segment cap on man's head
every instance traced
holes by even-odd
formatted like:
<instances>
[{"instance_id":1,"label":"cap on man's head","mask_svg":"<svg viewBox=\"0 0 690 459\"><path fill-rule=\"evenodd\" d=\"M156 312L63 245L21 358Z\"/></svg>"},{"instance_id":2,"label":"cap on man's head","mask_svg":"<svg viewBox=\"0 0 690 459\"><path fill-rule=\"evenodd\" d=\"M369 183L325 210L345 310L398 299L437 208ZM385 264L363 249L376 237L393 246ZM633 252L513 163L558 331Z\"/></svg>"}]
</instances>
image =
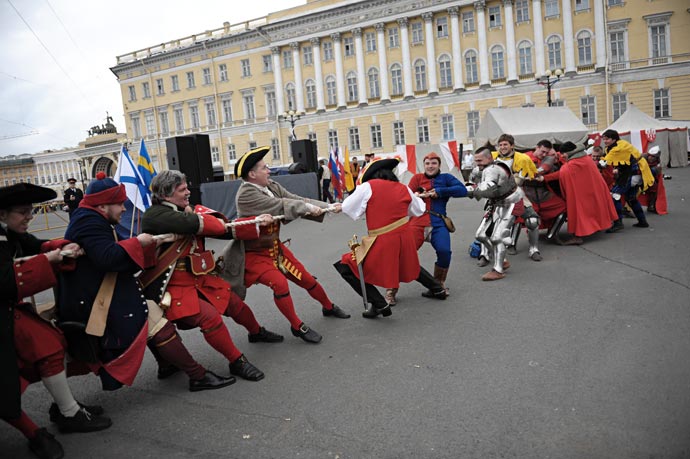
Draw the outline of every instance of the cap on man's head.
<instances>
[{"instance_id":1,"label":"cap on man's head","mask_svg":"<svg viewBox=\"0 0 690 459\"><path fill-rule=\"evenodd\" d=\"M0 209L7 209L15 206L37 203L57 198L57 194L54 190L44 187L28 183L19 183L17 184L0 188Z\"/></svg>"},{"instance_id":2,"label":"cap on man's head","mask_svg":"<svg viewBox=\"0 0 690 459\"><path fill-rule=\"evenodd\" d=\"M438 153L432 152L423 157L423 161L425 161L428 159L434 159L438 161L440 165L441 161L441 157L437 154Z\"/></svg>"},{"instance_id":3,"label":"cap on man's head","mask_svg":"<svg viewBox=\"0 0 690 459\"><path fill-rule=\"evenodd\" d=\"M110 178L98 179L91 182L87 188L85 195L80 205L95 207L99 205L120 204L126 201L127 197L125 186L124 184L119 184Z\"/></svg>"},{"instance_id":4,"label":"cap on man's head","mask_svg":"<svg viewBox=\"0 0 690 459\"><path fill-rule=\"evenodd\" d=\"M251 150L240 157L240 159L236 162L234 172L236 177L246 178L249 172L257 163L263 159L270 150L271 146L263 146L255 149Z\"/></svg>"},{"instance_id":5,"label":"cap on man's head","mask_svg":"<svg viewBox=\"0 0 690 459\"><path fill-rule=\"evenodd\" d=\"M67 182L71 184L74 184L78 181L74 178L69 178L68 177Z\"/></svg>"}]
</instances>

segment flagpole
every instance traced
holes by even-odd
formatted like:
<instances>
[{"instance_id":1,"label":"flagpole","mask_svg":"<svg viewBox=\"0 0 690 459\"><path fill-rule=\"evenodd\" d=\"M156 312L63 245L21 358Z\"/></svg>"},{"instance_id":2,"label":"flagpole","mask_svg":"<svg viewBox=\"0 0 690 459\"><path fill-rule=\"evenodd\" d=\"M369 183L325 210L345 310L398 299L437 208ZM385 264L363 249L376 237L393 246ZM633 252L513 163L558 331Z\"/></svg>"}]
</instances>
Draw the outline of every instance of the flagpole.
<instances>
[{"instance_id":1,"label":"flagpole","mask_svg":"<svg viewBox=\"0 0 690 459\"><path fill-rule=\"evenodd\" d=\"M133 235L133 233L134 221L136 213L140 211L139 210L136 204L138 198L138 194L139 188L137 185L135 188L135 199L133 203L134 209L134 213L133 213L131 218L130 233L130 239Z\"/></svg>"}]
</instances>

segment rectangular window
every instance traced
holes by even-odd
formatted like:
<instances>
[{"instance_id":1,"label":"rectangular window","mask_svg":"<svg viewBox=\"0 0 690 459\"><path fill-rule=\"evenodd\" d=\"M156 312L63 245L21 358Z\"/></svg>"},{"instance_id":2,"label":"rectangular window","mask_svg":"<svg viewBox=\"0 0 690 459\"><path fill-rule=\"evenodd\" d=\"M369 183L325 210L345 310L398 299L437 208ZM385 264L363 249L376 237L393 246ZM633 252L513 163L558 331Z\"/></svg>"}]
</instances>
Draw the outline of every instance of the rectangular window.
<instances>
[{"instance_id":1,"label":"rectangular window","mask_svg":"<svg viewBox=\"0 0 690 459\"><path fill-rule=\"evenodd\" d=\"M272 56L270 55L263 55L262 58L262 65L263 73L268 73L273 71Z\"/></svg>"},{"instance_id":2,"label":"rectangular window","mask_svg":"<svg viewBox=\"0 0 690 459\"><path fill-rule=\"evenodd\" d=\"M326 80L326 84L327 100L328 105L337 105L337 91L336 82L334 78L330 78Z\"/></svg>"},{"instance_id":3,"label":"rectangular window","mask_svg":"<svg viewBox=\"0 0 690 459\"><path fill-rule=\"evenodd\" d=\"M283 68L287 69L292 68L293 68L293 59L292 52L291 50L287 50L282 52L283 64Z\"/></svg>"},{"instance_id":4,"label":"rectangular window","mask_svg":"<svg viewBox=\"0 0 690 459\"><path fill-rule=\"evenodd\" d=\"M427 118L418 118L417 121L417 143L429 143L429 127Z\"/></svg>"},{"instance_id":5,"label":"rectangular window","mask_svg":"<svg viewBox=\"0 0 690 459\"><path fill-rule=\"evenodd\" d=\"M134 138L139 138L141 137L141 133L140 120L139 116L133 116L135 117L131 117L132 133Z\"/></svg>"},{"instance_id":6,"label":"rectangular window","mask_svg":"<svg viewBox=\"0 0 690 459\"><path fill-rule=\"evenodd\" d=\"M596 117L596 100L595 96L585 96L580 98L581 100L581 106L582 120L583 124L588 125L593 125L597 124Z\"/></svg>"},{"instance_id":7,"label":"rectangular window","mask_svg":"<svg viewBox=\"0 0 690 459\"><path fill-rule=\"evenodd\" d=\"M248 142L249 150L253 150L257 148L257 142L255 141L250 141Z\"/></svg>"},{"instance_id":8,"label":"rectangular window","mask_svg":"<svg viewBox=\"0 0 690 459\"><path fill-rule=\"evenodd\" d=\"M235 144L231 143L227 145L227 152L229 161L234 161L237 159L236 154L236 149Z\"/></svg>"},{"instance_id":9,"label":"rectangular window","mask_svg":"<svg viewBox=\"0 0 690 459\"><path fill-rule=\"evenodd\" d=\"M219 78L221 82L227 82L228 80L227 64L220 64L219 67Z\"/></svg>"},{"instance_id":10,"label":"rectangular window","mask_svg":"<svg viewBox=\"0 0 690 459\"><path fill-rule=\"evenodd\" d=\"M311 46L304 46L302 49L304 65L312 65L313 63L313 51Z\"/></svg>"},{"instance_id":11,"label":"rectangular window","mask_svg":"<svg viewBox=\"0 0 690 459\"><path fill-rule=\"evenodd\" d=\"M347 37L343 38L343 43L344 55L345 57L354 56L355 52L354 46L353 39L352 37Z\"/></svg>"},{"instance_id":12,"label":"rectangular window","mask_svg":"<svg viewBox=\"0 0 690 459\"><path fill-rule=\"evenodd\" d=\"M210 127L215 126L217 123L216 114L215 103L211 102L205 104L207 120L207 125Z\"/></svg>"},{"instance_id":13,"label":"rectangular window","mask_svg":"<svg viewBox=\"0 0 690 459\"><path fill-rule=\"evenodd\" d=\"M186 73L187 83L187 88L190 89L195 88L195 82L194 73L192 72L188 72Z\"/></svg>"},{"instance_id":14,"label":"rectangular window","mask_svg":"<svg viewBox=\"0 0 690 459\"><path fill-rule=\"evenodd\" d=\"M518 52L520 71L520 75L529 75L533 73L532 67L532 63L531 46L518 47Z\"/></svg>"},{"instance_id":15,"label":"rectangular window","mask_svg":"<svg viewBox=\"0 0 690 459\"><path fill-rule=\"evenodd\" d=\"M454 129L454 116L451 114L446 114L441 117L442 131L443 140L452 140L455 138Z\"/></svg>"},{"instance_id":16,"label":"rectangular window","mask_svg":"<svg viewBox=\"0 0 690 459\"><path fill-rule=\"evenodd\" d=\"M277 138L271 138L271 144L272 158L275 162L276 161L280 160L281 155L280 154L280 144Z\"/></svg>"},{"instance_id":17,"label":"rectangular window","mask_svg":"<svg viewBox=\"0 0 690 459\"><path fill-rule=\"evenodd\" d=\"M666 25L656 25L650 27L650 31L652 44L652 58L667 57L666 40Z\"/></svg>"},{"instance_id":18,"label":"rectangular window","mask_svg":"<svg viewBox=\"0 0 690 459\"><path fill-rule=\"evenodd\" d=\"M179 77L176 75L172 75L171 78L172 91L175 92L179 91L180 90L179 83Z\"/></svg>"},{"instance_id":19,"label":"rectangular window","mask_svg":"<svg viewBox=\"0 0 690 459\"><path fill-rule=\"evenodd\" d=\"M565 101L562 99L555 99L557 100L552 100L551 106L554 107L565 107Z\"/></svg>"},{"instance_id":20,"label":"rectangular window","mask_svg":"<svg viewBox=\"0 0 690 459\"><path fill-rule=\"evenodd\" d=\"M167 111L163 112L159 112L159 118L161 129L161 133L164 137L165 136L169 135L169 124L168 115Z\"/></svg>"},{"instance_id":21,"label":"rectangular window","mask_svg":"<svg viewBox=\"0 0 690 459\"><path fill-rule=\"evenodd\" d=\"M349 149L352 151L360 151L360 142L359 131L358 127L351 127L348 129L349 139Z\"/></svg>"},{"instance_id":22,"label":"rectangular window","mask_svg":"<svg viewBox=\"0 0 690 459\"><path fill-rule=\"evenodd\" d=\"M328 143L330 148L339 148L337 132L337 130L328 130Z\"/></svg>"},{"instance_id":23,"label":"rectangular window","mask_svg":"<svg viewBox=\"0 0 690 459\"><path fill-rule=\"evenodd\" d=\"M203 84L206 85L210 85L211 83L211 72L210 68L203 68L202 71Z\"/></svg>"},{"instance_id":24,"label":"rectangular window","mask_svg":"<svg viewBox=\"0 0 690 459\"><path fill-rule=\"evenodd\" d=\"M177 132L183 132L185 129L184 121L183 112L182 108L175 108L174 111L175 124L175 128Z\"/></svg>"},{"instance_id":25,"label":"rectangular window","mask_svg":"<svg viewBox=\"0 0 690 459\"><path fill-rule=\"evenodd\" d=\"M136 90L134 85L129 85L131 86L128 86L129 97L129 101L136 101Z\"/></svg>"},{"instance_id":26,"label":"rectangular window","mask_svg":"<svg viewBox=\"0 0 690 459\"><path fill-rule=\"evenodd\" d=\"M370 126L371 140L371 144L372 148L383 148L382 139L382 134L381 127L378 123L374 125Z\"/></svg>"},{"instance_id":27,"label":"rectangular window","mask_svg":"<svg viewBox=\"0 0 690 459\"><path fill-rule=\"evenodd\" d=\"M307 108L312 109L316 107L316 87L312 80L307 82L305 96L306 94L306 102Z\"/></svg>"},{"instance_id":28,"label":"rectangular window","mask_svg":"<svg viewBox=\"0 0 690 459\"><path fill-rule=\"evenodd\" d=\"M529 13L529 5L528 0L517 0L515 4L515 14L517 23L527 22L530 20Z\"/></svg>"},{"instance_id":29,"label":"rectangular window","mask_svg":"<svg viewBox=\"0 0 690 459\"><path fill-rule=\"evenodd\" d=\"M463 33L470 33L475 31L474 19L474 15L472 11L468 12L463 12L462 15Z\"/></svg>"},{"instance_id":30,"label":"rectangular window","mask_svg":"<svg viewBox=\"0 0 690 459\"><path fill-rule=\"evenodd\" d=\"M611 61L613 63L622 63L626 61L625 52L625 31L619 31L617 32L613 32L609 34L610 49Z\"/></svg>"},{"instance_id":31,"label":"rectangular window","mask_svg":"<svg viewBox=\"0 0 690 459\"><path fill-rule=\"evenodd\" d=\"M443 59L439 61L439 66L440 88L451 88L453 84L452 77L451 63L449 59Z\"/></svg>"},{"instance_id":32,"label":"rectangular window","mask_svg":"<svg viewBox=\"0 0 690 459\"><path fill-rule=\"evenodd\" d=\"M332 42L325 42L322 44L323 56L324 61L332 61L333 59L333 47Z\"/></svg>"},{"instance_id":33,"label":"rectangular window","mask_svg":"<svg viewBox=\"0 0 690 459\"><path fill-rule=\"evenodd\" d=\"M544 13L545 17L554 17L559 15L559 0L544 0Z\"/></svg>"},{"instance_id":34,"label":"rectangular window","mask_svg":"<svg viewBox=\"0 0 690 459\"><path fill-rule=\"evenodd\" d=\"M272 117L277 116L277 109L276 96L274 91L266 91L265 96L266 94L266 104L267 116Z\"/></svg>"},{"instance_id":35,"label":"rectangular window","mask_svg":"<svg viewBox=\"0 0 690 459\"><path fill-rule=\"evenodd\" d=\"M501 27L502 25L501 11L500 6L492 6L488 8L489 20L489 27L492 28L497 27Z\"/></svg>"},{"instance_id":36,"label":"rectangular window","mask_svg":"<svg viewBox=\"0 0 690 459\"><path fill-rule=\"evenodd\" d=\"M366 50L368 52L375 52L377 48L376 47L377 42L376 41L376 33L372 32L368 32L365 34Z\"/></svg>"},{"instance_id":37,"label":"rectangular window","mask_svg":"<svg viewBox=\"0 0 690 459\"><path fill-rule=\"evenodd\" d=\"M244 94L243 97L243 101L245 112L245 119L252 120L255 118L254 99L252 94Z\"/></svg>"},{"instance_id":38,"label":"rectangular window","mask_svg":"<svg viewBox=\"0 0 690 459\"><path fill-rule=\"evenodd\" d=\"M369 98L375 99L380 97L379 76L378 72L371 71L368 73L369 93Z\"/></svg>"},{"instance_id":39,"label":"rectangular window","mask_svg":"<svg viewBox=\"0 0 690 459\"><path fill-rule=\"evenodd\" d=\"M142 85L143 98L146 99L150 98L151 97L150 86L148 82L143 82Z\"/></svg>"},{"instance_id":40,"label":"rectangular window","mask_svg":"<svg viewBox=\"0 0 690 459\"><path fill-rule=\"evenodd\" d=\"M317 138L317 136L315 132L308 132L307 134L307 138L315 144L314 146L316 146Z\"/></svg>"},{"instance_id":41,"label":"rectangular window","mask_svg":"<svg viewBox=\"0 0 690 459\"><path fill-rule=\"evenodd\" d=\"M290 83L286 89L286 95L288 110L296 110L296 92L294 87L295 86L291 84Z\"/></svg>"},{"instance_id":42,"label":"rectangular window","mask_svg":"<svg viewBox=\"0 0 690 459\"><path fill-rule=\"evenodd\" d=\"M437 38L443 38L448 37L448 18L444 16L445 17L440 17L436 19L436 26Z\"/></svg>"},{"instance_id":43,"label":"rectangular window","mask_svg":"<svg viewBox=\"0 0 690 459\"><path fill-rule=\"evenodd\" d=\"M156 79L156 87L157 95L160 96L164 95L165 91L164 90L164 82L162 78L160 79Z\"/></svg>"},{"instance_id":44,"label":"rectangular window","mask_svg":"<svg viewBox=\"0 0 690 459\"><path fill-rule=\"evenodd\" d=\"M404 122L400 121L395 121L393 124L393 141L394 145L405 145L405 139Z\"/></svg>"},{"instance_id":45,"label":"rectangular window","mask_svg":"<svg viewBox=\"0 0 690 459\"><path fill-rule=\"evenodd\" d=\"M219 149L217 146L213 146L212 148L211 146L211 154L212 162L215 164L220 164L220 156Z\"/></svg>"},{"instance_id":46,"label":"rectangular window","mask_svg":"<svg viewBox=\"0 0 690 459\"><path fill-rule=\"evenodd\" d=\"M148 135L154 135L156 134L156 130L153 111L145 114L145 119L146 131Z\"/></svg>"},{"instance_id":47,"label":"rectangular window","mask_svg":"<svg viewBox=\"0 0 690 459\"><path fill-rule=\"evenodd\" d=\"M241 61L241 65L242 77L250 77L251 75L250 60L248 59L242 59Z\"/></svg>"},{"instance_id":48,"label":"rectangular window","mask_svg":"<svg viewBox=\"0 0 690 459\"><path fill-rule=\"evenodd\" d=\"M547 43L549 64L549 68L553 70L562 68L561 49L561 44L560 40L554 40Z\"/></svg>"},{"instance_id":49,"label":"rectangular window","mask_svg":"<svg viewBox=\"0 0 690 459\"><path fill-rule=\"evenodd\" d=\"M397 27L393 27L389 29L388 30L388 42L389 48L395 48L399 47L399 30Z\"/></svg>"},{"instance_id":50,"label":"rectangular window","mask_svg":"<svg viewBox=\"0 0 690 459\"><path fill-rule=\"evenodd\" d=\"M616 93L618 94L613 94L612 98L613 98L612 102L613 110L613 120L616 121L627 109L627 93Z\"/></svg>"},{"instance_id":51,"label":"rectangular window","mask_svg":"<svg viewBox=\"0 0 690 459\"><path fill-rule=\"evenodd\" d=\"M477 58L476 53L472 52L473 53L467 53L465 57L466 71L466 77L468 83L474 83L478 82L478 77Z\"/></svg>"},{"instance_id":52,"label":"rectangular window","mask_svg":"<svg viewBox=\"0 0 690 459\"><path fill-rule=\"evenodd\" d=\"M479 111L471 111L467 113L468 138L472 138L476 135L480 122L480 116Z\"/></svg>"},{"instance_id":53,"label":"rectangular window","mask_svg":"<svg viewBox=\"0 0 690 459\"><path fill-rule=\"evenodd\" d=\"M231 100L229 99L225 99L223 100L222 100L223 122L226 123L231 123L232 121L232 113Z\"/></svg>"},{"instance_id":54,"label":"rectangular window","mask_svg":"<svg viewBox=\"0 0 690 459\"><path fill-rule=\"evenodd\" d=\"M191 128L194 129L198 129L200 126L198 107L196 106L190 106L189 109Z\"/></svg>"},{"instance_id":55,"label":"rectangular window","mask_svg":"<svg viewBox=\"0 0 690 459\"><path fill-rule=\"evenodd\" d=\"M492 72L492 79L500 79L505 78L504 65L504 59L503 50L500 48L496 49L491 51Z\"/></svg>"},{"instance_id":56,"label":"rectangular window","mask_svg":"<svg viewBox=\"0 0 690 459\"><path fill-rule=\"evenodd\" d=\"M608 0L607 4L609 5L607 6L612 6L621 5L623 4L623 0Z\"/></svg>"},{"instance_id":57,"label":"rectangular window","mask_svg":"<svg viewBox=\"0 0 690 459\"><path fill-rule=\"evenodd\" d=\"M670 106L669 89L663 88L662 89L654 90L654 114L655 118L666 118L671 116L670 111Z\"/></svg>"},{"instance_id":58,"label":"rectangular window","mask_svg":"<svg viewBox=\"0 0 690 459\"><path fill-rule=\"evenodd\" d=\"M412 34L412 38L411 40L412 44L420 44L424 42L424 38L423 23L418 21L416 22L411 22L410 25Z\"/></svg>"},{"instance_id":59,"label":"rectangular window","mask_svg":"<svg viewBox=\"0 0 690 459\"><path fill-rule=\"evenodd\" d=\"M400 66L396 65L391 68L391 94L394 95L403 95L403 89L402 72Z\"/></svg>"},{"instance_id":60,"label":"rectangular window","mask_svg":"<svg viewBox=\"0 0 690 459\"><path fill-rule=\"evenodd\" d=\"M575 11L584 11L589 9L590 7L589 0L575 0Z\"/></svg>"},{"instance_id":61,"label":"rectangular window","mask_svg":"<svg viewBox=\"0 0 690 459\"><path fill-rule=\"evenodd\" d=\"M582 34L577 38L578 54L578 61L579 65L588 65L592 63L591 38L589 34Z\"/></svg>"}]
</instances>

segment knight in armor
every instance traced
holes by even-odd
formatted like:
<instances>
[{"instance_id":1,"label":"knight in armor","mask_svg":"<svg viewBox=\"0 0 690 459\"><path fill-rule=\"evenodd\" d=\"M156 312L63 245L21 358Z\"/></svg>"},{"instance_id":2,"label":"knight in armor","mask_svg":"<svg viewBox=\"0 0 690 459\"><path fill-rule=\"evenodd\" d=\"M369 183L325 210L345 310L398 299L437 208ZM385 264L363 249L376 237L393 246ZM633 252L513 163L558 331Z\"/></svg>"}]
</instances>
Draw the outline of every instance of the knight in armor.
<instances>
[{"instance_id":1,"label":"knight in armor","mask_svg":"<svg viewBox=\"0 0 690 459\"><path fill-rule=\"evenodd\" d=\"M647 162L633 145L621 139L617 131L608 128L602 135L602 140L606 148L607 153L600 162L601 167L613 166L615 182L611 192L617 212L619 217L607 232L616 232L624 228L623 221L624 212L623 205L623 199L631 208L638 221L632 226L643 228L649 227L644 211L637 197L640 191L645 191L654 184L654 178Z\"/></svg>"},{"instance_id":2,"label":"knight in armor","mask_svg":"<svg viewBox=\"0 0 690 459\"><path fill-rule=\"evenodd\" d=\"M192 209L189 204L190 191L184 173L174 170L167 170L158 174L151 183L153 205L143 214L142 231L157 235L173 233L183 237L175 241L162 245L155 267L143 274L141 279L147 297L159 303L165 311L165 317L180 329L199 329L207 343L229 361L230 374L251 381L258 381L264 378L264 373L253 365L235 345L221 316L228 316L249 331L249 342L281 342L283 337L261 327L250 308L218 274L213 253L205 248L205 237L212 237L222 239L255 239L259 237L259 230L255 224L227 228L225 216L202 206ZM159 362L159 375L166 375L174 371L165 357L157 355L164 343L157 343L158 349L151 349ZM235 383L235 377L225 378L214 375L213 385L221 386ZM182 368L192 378L194 374L202 374L203 368L197 364L189 368ZM177 334L171 332L170 340L180 339ZM203 390L194 388L190 382L190 390ZM270 220L264 217L263 224Z\"/></svg>"},{"instance_id":3,"label":"knight in armor","mask_svg":"<svg viewBox=\"0 0 690 459\"><path fill-rule=\"evenodd\" d=\"M322 314L326 317L346 319L351 316L332 302L321 285L306 269L296 257L280 239L281 220L274 220L270 225L261 228L261 233L258 239L247 241L234 241L226 250L224 255L225 263L224 275L243 297L249 286L259 283L271 288L276 306L289 322L293 336L300 338L309 343L317 344L322 340L322 336L303 322L296 313L288 285L288 279L307 291L310 296L321 304ZM235 175L243 180L237 192L236 199L238 217L244 217L262 214L281 216L285 224L298 218L303 217L321 222L326 208L334 212L340 212L341 204L328 204L321 201L309 199L292 193L276 182L270 179L270 169L263 159L271 147L265 146L246 152L235 164Z\"/></svg>"},{"instance_id":4,"label":"knight in armor","mask_svg":"<svg viewBox=\"0 0 690 459\"><path fill-rule=\"evenodd\" d=\"M538 245L539 237L539 217L537 213L534 209L530 200L526 196L522 193L523 198L521 202L516 202L512 211L513 221L511 224L511 240L508 245L515 248L520 231L520 226L513 223L518 222L523 223L527 229L529 244L529 255L530 259L537 262L543 259L540 253ZM514 151L514 137L509 134L502 134L498 140L498 152L493 152L494 159L498 159L511 168L513 178L516 184L521 187L525 180L529 180L534 179L537 173L537 168L528 155Z\"/></svg>"},{"instance_id":5,"label":"knight in armor","mask_svg":"<svg viewBox=\"0 0 690 459\"><path fill-rule=\"evenodd\" d=\"M488 258L492 264L492 270L482 276L482 281L492 281L501 279L505 277L504 272L510 267L510 263L505 259L506 253L506 246L511 240L510 234L513 221L513 213L515 205L522 202L524 194L517 184L510 166L499 160L494 160L489 144L477 149L474 156L477 168L481 173L481 181L476 185L468 185L468 196L477 199L485 198L487 202L486 210L475 236L484 247L484 253L488 254ZM478 176L474 172L473 177Z\"/></svg>"}]
</instances>

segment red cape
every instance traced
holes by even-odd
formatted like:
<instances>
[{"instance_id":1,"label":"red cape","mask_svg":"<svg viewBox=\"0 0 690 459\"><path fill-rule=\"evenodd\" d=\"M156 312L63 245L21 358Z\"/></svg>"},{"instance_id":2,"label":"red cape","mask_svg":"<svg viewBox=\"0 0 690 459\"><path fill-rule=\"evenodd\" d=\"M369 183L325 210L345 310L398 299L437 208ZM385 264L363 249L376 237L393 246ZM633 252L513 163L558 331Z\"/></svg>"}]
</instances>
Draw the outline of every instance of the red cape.
<instances>
[{"instance_id":1,"label":"red cape","mask_svg":"<svg viewBox=\"0 0 690 459\"><path fill-rule=\"evenodd\" d=\"M580 237L588 236L598 231L610 228L613 221L618 219L616 211L608 188L596 166L589 156L585 156L569 160L560 170L559 180L562 192L567 205L568 227L568 232Z\"/></svg>"}]
</instances>

